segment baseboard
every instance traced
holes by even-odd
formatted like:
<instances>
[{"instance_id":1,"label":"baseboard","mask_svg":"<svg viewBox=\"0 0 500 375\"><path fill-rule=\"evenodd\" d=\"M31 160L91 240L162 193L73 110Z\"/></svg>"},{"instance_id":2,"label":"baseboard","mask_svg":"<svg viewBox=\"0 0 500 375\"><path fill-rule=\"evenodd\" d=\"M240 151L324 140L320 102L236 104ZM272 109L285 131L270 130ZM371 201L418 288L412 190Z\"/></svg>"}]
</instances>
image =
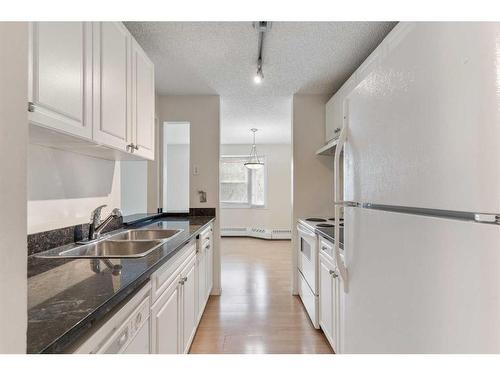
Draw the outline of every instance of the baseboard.
<instances>
[{"instance_id":1,"label":"baseboard","mask_svg":"<svg viewBox=\"0 0 500 375\"><path fill-rule=\"evenodd\" d=\"M234 227L230 228L221 228L221 237L239 236L250 237L265 239L291 239L291 229L273 229L250 227L251 228L239 227Z\"/></svg>"}]
</instances>

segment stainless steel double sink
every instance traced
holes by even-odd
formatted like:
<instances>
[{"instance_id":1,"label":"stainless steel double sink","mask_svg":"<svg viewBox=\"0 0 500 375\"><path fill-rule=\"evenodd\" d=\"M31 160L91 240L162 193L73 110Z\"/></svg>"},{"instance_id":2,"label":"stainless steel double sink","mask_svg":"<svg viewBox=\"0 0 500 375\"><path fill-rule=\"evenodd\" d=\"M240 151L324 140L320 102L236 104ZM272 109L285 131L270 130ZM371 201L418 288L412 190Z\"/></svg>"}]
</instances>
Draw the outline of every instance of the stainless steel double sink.
<instances>
[{"instance_id":1,"label":"stainless steel double sink","mask_svg":"<svg viewBox=\"0 0 500 375\"><path fill-rule=\"evenodd\" d=\"M67 245L36 254L35 257L44 258L137 258L145 256L181 232L181 229L131 229L109 235L102 239L97 241L88 243Z\"/></svg>"}]
</instances>

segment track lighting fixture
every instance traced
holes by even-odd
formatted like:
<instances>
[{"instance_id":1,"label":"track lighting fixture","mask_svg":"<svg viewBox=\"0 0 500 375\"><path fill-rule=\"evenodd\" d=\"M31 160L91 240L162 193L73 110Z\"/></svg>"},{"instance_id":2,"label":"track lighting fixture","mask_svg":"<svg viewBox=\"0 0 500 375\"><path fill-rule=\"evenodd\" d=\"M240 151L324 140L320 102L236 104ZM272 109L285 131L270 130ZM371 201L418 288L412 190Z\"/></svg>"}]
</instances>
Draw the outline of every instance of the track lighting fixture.
<instances>
[{"instance_id":1,"label":"track lighting fixture","mask_svg":"<svg viewBox=\"0 0 500 375\"><path fill-rule=\"evenodd\" d=\"M257 84L261 84L264 79L263 69L262 65L263 61L262 56L264 37L264 33L270 30L271 26L271 22L263 21L258 22L254 22L253 27L259 32L258 47L258 52L257 69L256 73L254 77L254 82Z\"/></svg>"}]
</instances>

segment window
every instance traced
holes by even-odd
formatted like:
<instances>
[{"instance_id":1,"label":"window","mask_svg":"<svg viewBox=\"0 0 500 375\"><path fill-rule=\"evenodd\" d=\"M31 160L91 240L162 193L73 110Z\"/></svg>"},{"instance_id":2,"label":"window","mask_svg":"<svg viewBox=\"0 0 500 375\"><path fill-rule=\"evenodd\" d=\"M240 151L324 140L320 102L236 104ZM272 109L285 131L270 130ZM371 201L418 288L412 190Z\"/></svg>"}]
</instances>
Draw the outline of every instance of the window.
<instances>
[{"instance_id":1,"label":"window","mask_svg":"<svg viewBox=\"0 0 500 375\"><path fill-rule=\"evenodd\" d=\"M225 208L261 208L266 207L267 173L265 157L258 156L264 163L264 167L254 170L250 170L244 166L248 156L222 156L220 164L220 198L221 206Z\"/></svg>"}]
</instances>

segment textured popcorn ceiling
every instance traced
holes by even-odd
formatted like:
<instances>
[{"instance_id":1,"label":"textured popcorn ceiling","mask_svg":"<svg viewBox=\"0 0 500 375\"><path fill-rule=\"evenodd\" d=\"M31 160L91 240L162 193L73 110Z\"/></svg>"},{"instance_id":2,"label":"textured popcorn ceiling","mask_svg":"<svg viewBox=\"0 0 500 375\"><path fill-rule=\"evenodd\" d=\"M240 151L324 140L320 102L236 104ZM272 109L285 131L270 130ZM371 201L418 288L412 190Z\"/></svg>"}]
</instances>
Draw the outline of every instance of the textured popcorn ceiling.
<instances>
[{"instance_id":1,"label":"textured popcorn ceiling","mask_svg":"<svg viewBox=\"0 0 500 375\"><path fill-rule=\"evenodd\" d=\"M253 79L256 69L258 34L253 28L251 22L126 22L127 26L155 64L156 86L158 93L164 95L221 94L222 143L251 143L250 127L259 128L257 143L290 143L291 107L291 98L294 93L311 94L333 94L381 41L396 23L385 22L273 22L272 28L265 36L263 55L263 70L265 78L261 85L254 84Z\"/></svg>"}]
</instances>

